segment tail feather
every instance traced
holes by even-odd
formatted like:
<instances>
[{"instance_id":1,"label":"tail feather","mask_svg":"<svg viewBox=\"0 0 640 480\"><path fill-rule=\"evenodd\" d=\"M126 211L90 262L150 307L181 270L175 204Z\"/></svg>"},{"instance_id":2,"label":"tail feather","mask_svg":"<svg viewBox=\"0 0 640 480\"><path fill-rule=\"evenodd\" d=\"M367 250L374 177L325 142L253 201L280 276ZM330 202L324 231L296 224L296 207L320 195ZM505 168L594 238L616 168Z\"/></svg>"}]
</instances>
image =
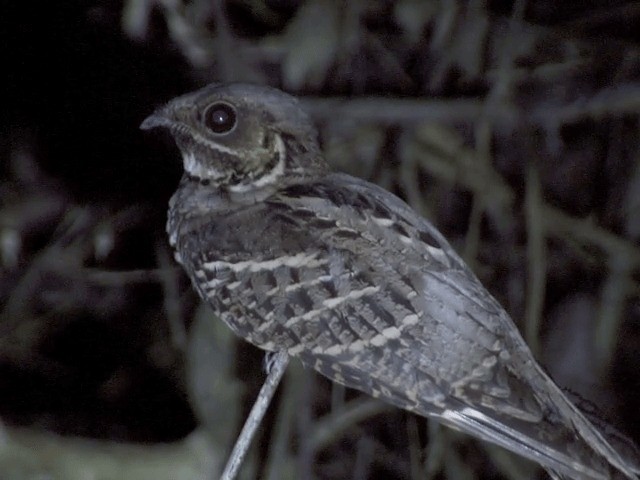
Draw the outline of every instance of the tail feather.
<instances>
[{"instance_id":1,"label":"tail feather","mask_svg":"<svg viewBox=\"0 0 640 480\"><path fill-rule=\"evenodd\" d=\"M578 462L567 454L550 447L548 443L538 439L524 436L520 431L510 428L475 409L467 407L459 410L446 410L440 417L442 422L452 427L476 436L484 440L494 443L540 464L544 466L554 478L568 478L584 480L610 480L610 475L595 468Z\"/></svg>"},{"instance_id":2,"label":"tail feather","mask_svg":"<svg viewBox=\"0 0 640 480\"><path fill-rule=\"evenodd\" d=\"M563 396L560 401L570 414L568 424L574 428L567 428L566 423L560 420L557 424L533 425L512 420L505 422L495 417L495 412L484 413L480 409L462 404L457 408L447 409L438 416L443 423L476 436L487 441L494 443L541 464L552 478L560 480L638 480L638 471L634 461L623 459L597 429ZM547 432L554 432L552 436Z\"/></svg>"},{"instance_id":3,"label":"tail feather","mask_svg":"<svg viewBox=\"0 0 640 480\"><path fill-rule=\"evenodd\" d=\"M553 396L552 400L559 410L564 418L568 419L580 436L575 443L588 446L605 460L609 466L613 466L616 470L609 474L611 478L638 480L640 472L638 467L640 463L637 449L623 436L616 431L611 430L615 435L615 441L611 442L613 434L605 435L604 431L596 427L563 393L542 371L538 366L538 373L546 378L550 384L549 393Z\"/></svg>"}]
</instances>

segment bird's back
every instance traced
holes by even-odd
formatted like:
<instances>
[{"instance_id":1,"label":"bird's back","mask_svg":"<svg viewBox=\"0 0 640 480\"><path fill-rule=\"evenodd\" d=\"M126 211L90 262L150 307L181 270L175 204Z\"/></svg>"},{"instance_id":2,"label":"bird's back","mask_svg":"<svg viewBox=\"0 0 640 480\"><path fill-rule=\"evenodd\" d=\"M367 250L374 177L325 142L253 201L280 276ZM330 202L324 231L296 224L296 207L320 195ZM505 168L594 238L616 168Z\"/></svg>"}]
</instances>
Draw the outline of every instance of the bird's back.
<instances>
[{"instance_id":1,"label":"bird's back","mask_svg":"<svg viewBox=\"0 0 640 480\"><path fill-rule=\"evenodd\" d=\"M185 180L173 199L169 223L170 236L198 292L237 334L267 351L285 350L331 379L420 414L435 417L452 426L498 444L541 463L558 478L597 479L638 477L594 426L573 405L538 366L508 315L486 290L437 230L394 195L369 183L346 175L330 174L320 179L287 186L260 202L235 208L216 192ZM194 214L193 201L204 207Z\"/></svg>"}]
</instances>

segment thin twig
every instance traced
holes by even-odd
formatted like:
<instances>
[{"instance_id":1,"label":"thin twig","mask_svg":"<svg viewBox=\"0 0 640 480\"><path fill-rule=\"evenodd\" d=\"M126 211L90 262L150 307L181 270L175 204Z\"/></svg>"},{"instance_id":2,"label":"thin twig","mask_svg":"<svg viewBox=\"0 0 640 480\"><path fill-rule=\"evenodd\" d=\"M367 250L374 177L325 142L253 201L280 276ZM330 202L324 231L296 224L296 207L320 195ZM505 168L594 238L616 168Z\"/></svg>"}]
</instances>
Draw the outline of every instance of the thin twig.
<instances>
[{"instance_id":1,"label":"thin twig","mask_svg":"<svg viewBox=\"0 0 640 480\"><path fill-rule=\"evenodd\" d=\"M319 120L333 120L339 118L365 122L371 122L388 125L393 124L413 124L427 122L442 122L447 123L476 120L483 112L483 103L479 100L447 100L413 99L378 97L364 97L352 99L344 97L318 98L308 97L301 99L305 109L311 113L313 117ZM501 105L496 109L488 113L499 123L512 124L516 121L518 113L516 109L508 105Z\"/></svg>"},{"instance_id":2,"label":"thin twig","mask_svg":"<svg viewBox=\"0 0 640 480\"><path fill-rule=\"evenodd\" d=\"M172 273L176 274L180 271L179 266L167 266L162 268L129 270L123 271L107 270L96 268L86 268L82 270L86 273L86 280L91 283L103 286L122 286L127 284L146 283L162 283L168 273Z\"/></svg>"},{"instance_id":3,"label":"thin twig","mask_svg":"<svg viewBox=\"0 0 640 480\"><path fill-rule=\"evenodd\" d=\"M632 284L632 267L626 254L622 252L617 255L611 255L608 262L609 274L603 284L600 294L600 305L596 328L595 341L597 364L600 378L605 378L610 372L617 342L624 317L625 306L630 296Z\"/></svg>"},{"instance_id":4,"label":"thin twig","mask_svg":"<svg viewBox=\"0 0 640 480\"><path fill-rule=\"evenodd\" d=\"M309 377L309 372L303 369L302 364L297 364L288 369L287 374L287 379L284 390L280 397L280 402L277 408L277 416L274 423L274 431L269 442L269 449L263 477L267 480L277 480L283 478L287 478L285 472L289 472L292 467L292 461L290 447L290 441L296 415L297 405L300 405L300 399L299 382L305 380L305 377Z\"/></svg>"},{"instance_id":5,"label":"thin twig","mask_svg":"<svg viewBox=\"0 0 640 480\"><path fill-rule=\"evenodd\" d=\"M355 424L359 422L384 412L392 409L393 407L376 399L368 398L352 400L345 404L343 409L325 416L316 422L314 429L310 436L309 442L312 449L315 453L320 450L343 435L345 431Z\"/></svg>"},{"instance_id":6,"label":"thin twig","mask_svg":"<svg viewBox=\"0 0 640 480\"><path fill-rule=\"evenodd\" d=\"M573 240L585 245L594 245L603 250L609 256L626 258L630 269L640 269L640 248L630 241L611 232L600 226L591 217L583 218L576 218L556 208L546 205L542 205L541 217L544 223L543 227L549 234L567 240Z\"/></svg>"},{"instance_id":7,"label":"thin twig","mask_svg":"<svg viewBox=\"0 0 640 480\"><path fill-rule=\"evenodd\" d=\"M525 321L525 336L530 348L536 355L540 353L540 327L544 305L546 281L547 260L546 249L546 233L544 229L544 222L541 217L543 203L539 173L534 164L530 163L527 171L525 204L527 232L527 266L527 287Z\"/></svg>"},{"instance_id":8,"label":"thin twig","mask_svg":"<svg viewBox=\"0 0 640 480\"><path fill-rule=\"evenodd\" d=\"M222 475L221 480L231 480L235 479L244 459L257 428L260 424L290 360L286 352L280 351L275 354L266 379L237 440Z\"/></svg>"},{"instance_id":9,"label":"thin twig","mask_svg":"<svg viewBox=\"0 0 640 480\"><path fill-rule=\"evenodd\" d=\"M157 261L160 266L159 270L161 285L163 289L163 297L164 308L170 329L173 346L184 352L187 347L187 332L184 324L182 312L182 305L180 301L178 273L171 268L171 261L169 257L168 248L163 244L156 244L156 255Z\"/></svg>"}]
</instances>

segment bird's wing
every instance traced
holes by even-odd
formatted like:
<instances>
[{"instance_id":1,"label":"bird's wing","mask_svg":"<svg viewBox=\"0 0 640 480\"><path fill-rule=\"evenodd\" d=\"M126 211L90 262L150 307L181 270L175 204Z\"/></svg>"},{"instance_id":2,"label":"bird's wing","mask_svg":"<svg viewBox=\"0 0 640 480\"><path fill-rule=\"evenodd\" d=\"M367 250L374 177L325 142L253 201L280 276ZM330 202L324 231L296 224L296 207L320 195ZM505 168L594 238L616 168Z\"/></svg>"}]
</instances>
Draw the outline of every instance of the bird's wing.
<instances>
[{"instance_id":1,"label":"bird's wing","mask_svg":"<svg viewBox=\"0 0 640 480\"><path fill-rule=\"evenodd\" d=\"M558 474L581 479L616 478L613 465L629 479L637 478L631 468L542 371L533 358L512 321L435 228L395 196L371 184L343 175L331 175L323 181L290 187L264 202L208 222L206 218L181 229L179 251L190 253L181 256L184 266L199 282L193 282L226 323L241 336L265 350L285 350L333 380L420 414L437 417L449 424L539 462Z\"/></svg>"},{"instance_id":2,"label":"bird's wing","mask_svg":"<svg viewBox=\"0 0 640 480\"><path fill-rule=\"evenodd\" d=\"M334 261L327 271L333 279L340 279L310 307L319 313L309 317L307 324L333 333L330 342L317 342L314 336L299 336L304 340L289 350L328 377L421 414L434 416L451 425L539 462L558 476L567 475L583 479L617 478L608 461L622 472L620 478L636 479L635 473L589 421L567 399L537 364L512 321L436 229L395 196L369 183L338 173L319 183L292 187L271 205L281 209L292 225L312 227L314 221L322 222L313 243ZM296 326L304 332L305 321Z\"/></svg>"}]
</instances>

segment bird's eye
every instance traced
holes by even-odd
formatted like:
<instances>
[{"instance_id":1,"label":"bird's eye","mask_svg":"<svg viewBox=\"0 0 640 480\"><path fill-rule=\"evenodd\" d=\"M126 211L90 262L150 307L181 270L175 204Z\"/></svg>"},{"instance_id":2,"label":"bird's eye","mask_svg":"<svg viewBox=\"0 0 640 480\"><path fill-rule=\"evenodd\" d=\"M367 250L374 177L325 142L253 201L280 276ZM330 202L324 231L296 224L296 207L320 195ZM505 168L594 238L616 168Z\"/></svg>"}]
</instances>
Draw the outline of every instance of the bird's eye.
<instances>
[{"instance_id":1,"label":"bird's eye","mask_svg":"<svg viewBox=\"0 0 640 480\"><path fill-rule=\"evenodd\" d=\"M235 127L237 118L235 109L231 105L224 103L215 103L211 105L204 111L203 118L205 124L212 132L220 134L229 132Z\"/></svg>"}]
</instances>

